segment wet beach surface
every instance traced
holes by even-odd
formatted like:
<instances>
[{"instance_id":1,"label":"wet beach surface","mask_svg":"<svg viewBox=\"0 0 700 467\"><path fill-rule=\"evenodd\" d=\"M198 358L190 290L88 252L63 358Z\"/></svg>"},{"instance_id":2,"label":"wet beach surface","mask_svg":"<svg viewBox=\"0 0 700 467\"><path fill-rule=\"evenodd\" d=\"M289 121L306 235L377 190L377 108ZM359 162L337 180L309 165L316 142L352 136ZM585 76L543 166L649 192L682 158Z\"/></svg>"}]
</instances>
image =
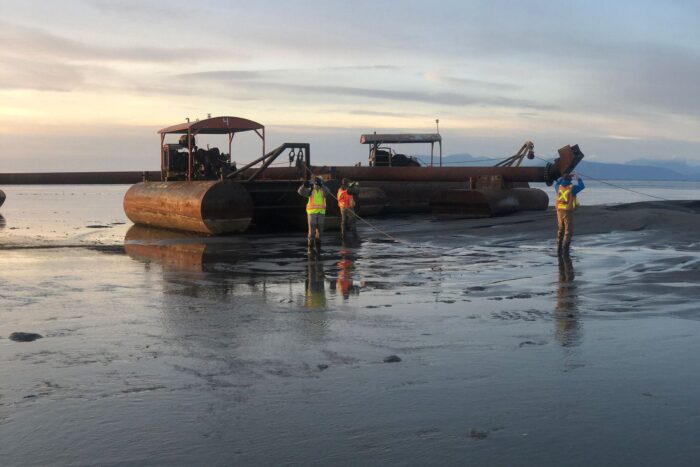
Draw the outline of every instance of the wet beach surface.
<instances>
[{"instance_id":1,"label":"wet beach surface","mask_svg":"<svg viewBox=\"0 0 700 467\"><path fill-rule=\"evenodd\" d=\"M700 247L696 233L700 203L686 202L584 207L577 213L575 245L569 260L559 261L553 253L553 212L528 213L497 219L432 222L419 216L370 221L402 241L392 242L361 225L361 243L345 246L329 239L319 260L306 257L304 233L206 238L132 227L120 211L117 193L101 188L37 194L41 202L10 205L10 189L3 211L0 288L0 450L3 465L435 465L695 465L698 454L700 364ZM42 337L27 343L9 339L14 332L38 333Z\"/></svg>"}]
</instances>

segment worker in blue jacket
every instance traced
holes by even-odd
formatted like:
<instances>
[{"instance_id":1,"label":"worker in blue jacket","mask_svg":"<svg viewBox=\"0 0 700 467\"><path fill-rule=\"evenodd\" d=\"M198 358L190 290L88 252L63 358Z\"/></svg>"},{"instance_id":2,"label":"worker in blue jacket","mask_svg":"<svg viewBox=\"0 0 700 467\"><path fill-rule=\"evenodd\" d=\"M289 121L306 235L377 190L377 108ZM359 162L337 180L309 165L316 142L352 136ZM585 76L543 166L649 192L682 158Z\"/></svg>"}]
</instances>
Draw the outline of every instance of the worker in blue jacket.
<instances>
[{"instance_id":1,"label":"worker in blue jacket","mask_svg":"<svg viewBox=\"0 0 700 467\"><path fill-rule=\"evenodd\" d=\"M558 255L568 255L573 231L573 213L578 204L577 199L578 193L585 188L583 181L576 173L562 175L555 183L556 199L555 206L556 206L558 230L557 235L557 249ZM573 184L572 180L577 180L576 186Z\"/></svg>"}]
</instances>

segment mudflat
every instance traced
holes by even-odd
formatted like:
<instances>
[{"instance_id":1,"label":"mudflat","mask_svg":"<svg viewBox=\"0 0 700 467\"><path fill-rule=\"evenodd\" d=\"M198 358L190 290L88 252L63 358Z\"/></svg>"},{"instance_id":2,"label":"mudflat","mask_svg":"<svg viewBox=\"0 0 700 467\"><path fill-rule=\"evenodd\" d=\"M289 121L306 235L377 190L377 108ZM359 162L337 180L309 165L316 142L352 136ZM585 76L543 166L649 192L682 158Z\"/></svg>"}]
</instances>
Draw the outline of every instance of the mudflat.
<instances>
[{"instance_id":1,"label":"mudflat","mask_svg":"<svg viewBox=\"0 0 700 467\"><path fill-rule=\"evenodd\" d=\"M697 443L700 348L700 244L697 238L700 200L583 207L577 212L571 257L558 259L554 250L554 212L524 213L503 218L434 222L417 216L369 221L400 241L392 241L360 222L360 242L343 247L330 231L321 258L307 258L303 232L209 238L133 227L111 210L64 217L62 222L24 221L17 211L6 214L0 253L0 439L3 465L360 465L694 465L700 451ZM12 333L38 334L42 338L11 340Z\"/></svg>"}]
</instances>

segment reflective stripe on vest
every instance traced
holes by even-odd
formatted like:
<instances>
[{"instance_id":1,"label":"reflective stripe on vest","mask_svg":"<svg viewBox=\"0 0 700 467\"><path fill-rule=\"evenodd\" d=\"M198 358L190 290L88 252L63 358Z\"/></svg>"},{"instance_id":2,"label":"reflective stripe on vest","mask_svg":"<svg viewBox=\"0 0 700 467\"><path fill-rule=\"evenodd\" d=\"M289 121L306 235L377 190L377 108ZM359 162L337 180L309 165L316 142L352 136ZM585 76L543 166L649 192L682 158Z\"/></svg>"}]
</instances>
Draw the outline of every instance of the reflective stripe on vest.
<instances>
[{"instance_id":1,"label":"reflective stripe on vest","mask_svg":"<svg viewBox=\"0 0 700 467\"><path fill-rule=\"evenodd\" d=\"M575 209L576 205L576 198L573 192L573 185L568 185L566 186L560 185L558 189L556 206L557 210L562 210L571 211Z\"/></svg>"},{"instance_id":2,"label":"reflective stripe on vest","mask_svg":"<svg viewBox=\"0 0 700 467\"><path fill-rule=\"evenodd\" d=\"M348 193L346 189L340 188L337 193L338 206L342 209L346 208L353 207L353 196Z\"/></svg>"},{"instance_id":3,"label":"reflective stripe on vest","mask_svg":"<svg viewBox=\"0 0 700 467\"><path fill-rule=\"evenodd\" d=\"M306 212L309 214L325 214L326 206L325 194L322 189L318 189L314 188L309 198L308 202L306 206Z\"/></svg>"}]
</instances>

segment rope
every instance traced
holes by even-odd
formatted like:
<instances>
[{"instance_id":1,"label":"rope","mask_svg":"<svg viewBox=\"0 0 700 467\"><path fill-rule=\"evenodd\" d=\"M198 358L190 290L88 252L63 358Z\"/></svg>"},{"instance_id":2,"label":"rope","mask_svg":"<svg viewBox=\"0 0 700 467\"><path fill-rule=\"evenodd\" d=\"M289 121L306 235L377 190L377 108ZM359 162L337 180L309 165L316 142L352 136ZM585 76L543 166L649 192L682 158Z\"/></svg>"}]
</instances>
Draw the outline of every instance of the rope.
<instances>
[{"instance_id":1,"label":"rope","mask_svg":"<svg viewBox=\"0 0 700 467\"><path fill-rule=\"evenodd\" d=\"M504 160L501 158L479 158L481 159L476 159L460 161L450 161L442 162L442 165L449 165L467 163L482 162L498 160ZM419 161L425 164L429 164L429 162L421 159Z\"/></svg>"},{"instance_id":2,"label":"rope","mask_svg":"<svg viewBox=\"0 0 700 467\"><path fill-rule=\"evenodd\" d=\"M414 246L416 244L403 240L397 238L391 235L379 228L374 225L362 217L353 210L352 213L356 218L360 220L379 233L383 235L389 239L394 242L399 243L410 246ZM338 201L337 197L324 184L323 187L324 191L328 193L332 198ZM309 173L313 177L314 175L307 166L304 165L304 167ZM442 247L430 246L428 247L439 249L449 249Z\"/></svg>"},{"instance_id":3,"label":"rope","mask_svg":"<svg viewBox=\"0 0 700 467\"><path fill-rule=\"evenodd\" d=\"M577 170L576 172L579 173L589 179L594 180L600 183L608 185L622 190L627 191L644 196L655 199L665 201L672 201L665 198L635 190L625 187L593 177ZM534 156L537 158L545 162L549 163L550 161L538 156Z\"/></svg>"}]
</instances>

